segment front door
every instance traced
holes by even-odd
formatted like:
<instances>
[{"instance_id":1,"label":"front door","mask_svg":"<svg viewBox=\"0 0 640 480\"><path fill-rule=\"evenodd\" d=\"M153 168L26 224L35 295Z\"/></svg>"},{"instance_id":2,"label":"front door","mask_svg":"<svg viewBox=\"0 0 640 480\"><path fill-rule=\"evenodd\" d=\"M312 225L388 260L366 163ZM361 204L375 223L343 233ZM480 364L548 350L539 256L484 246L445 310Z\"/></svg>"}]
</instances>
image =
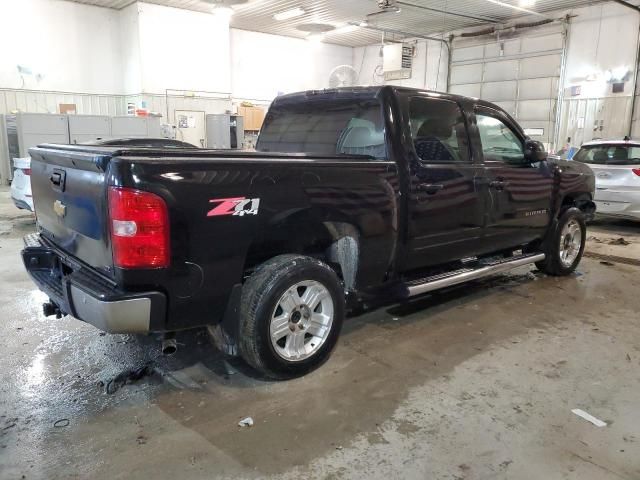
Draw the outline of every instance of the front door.
<instances>
[{"instance_id":1,"label":"front door","mask_svg":"<svg viewBox=\"0 0 640 480\"><path fill-rule=\"evenodd\" d=\"M409 164L410 172L408 253L405 270L411 270L445 263L462 258L478 255L483 231L483 193L476 185L476 177L483 175L482 166L473 164L469 151L469 138L465 118L459 105L450 100L417 95L407 99L413 150L410 154Z\"/></svg>"},{"instance_id":2,"label":"front door","mask_svg":"<svg viewBox=\"0 0 640 480\"><path fill-rule=\"evenodd\" d=\"M485 107L477 107L475 116L483 154L485 170L485 187L488 193L488 215L485 242L495 250L519 246L540 238L549 224L552 210L553 173L547 161L530 164L525 158L524 149L525 138L509 117L499 110Z\"/></svg>"}]
</instances>

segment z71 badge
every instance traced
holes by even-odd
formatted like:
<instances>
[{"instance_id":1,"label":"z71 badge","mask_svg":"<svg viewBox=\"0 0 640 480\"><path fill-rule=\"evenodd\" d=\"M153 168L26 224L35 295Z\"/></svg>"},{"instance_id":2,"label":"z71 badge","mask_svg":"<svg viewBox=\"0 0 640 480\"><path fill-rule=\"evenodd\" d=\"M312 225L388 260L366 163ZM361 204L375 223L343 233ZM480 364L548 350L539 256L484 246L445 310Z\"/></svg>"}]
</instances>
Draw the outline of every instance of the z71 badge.
<instances>
[{"instance_id":1,"label":"z71 badge","mask_svg":"<svg viewBox=\"0 0 640 480\"><path fill-rule=\"evenodd\" d=\"M234 216L257 215L259 210L260 198L252 198L238 197L236 198L213 199L208 202L218 205L216 207L209 211L207 215L209 217L222 216Z\"/></svg>"}]
</instances>

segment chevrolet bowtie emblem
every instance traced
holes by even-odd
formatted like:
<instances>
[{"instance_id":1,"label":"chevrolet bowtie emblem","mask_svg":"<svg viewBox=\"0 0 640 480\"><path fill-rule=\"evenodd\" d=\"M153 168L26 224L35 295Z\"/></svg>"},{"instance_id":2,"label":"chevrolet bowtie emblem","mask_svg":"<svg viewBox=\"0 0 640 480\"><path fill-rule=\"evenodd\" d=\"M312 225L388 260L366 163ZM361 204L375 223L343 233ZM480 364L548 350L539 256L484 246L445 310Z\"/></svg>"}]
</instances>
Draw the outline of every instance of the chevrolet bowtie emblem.
<instances>
[{"instance_id":1,"label":"chevrolet bowtie emblem","mask_svg":"<svg viewBox=\"0 0 640 480\"><path fill-rule=\"evenodd\" d=\"M53 205L54 212L61 218L65 217L66 211L66 207L61 201L57 200L56 200Z\"/></svg>"}]
</instances>

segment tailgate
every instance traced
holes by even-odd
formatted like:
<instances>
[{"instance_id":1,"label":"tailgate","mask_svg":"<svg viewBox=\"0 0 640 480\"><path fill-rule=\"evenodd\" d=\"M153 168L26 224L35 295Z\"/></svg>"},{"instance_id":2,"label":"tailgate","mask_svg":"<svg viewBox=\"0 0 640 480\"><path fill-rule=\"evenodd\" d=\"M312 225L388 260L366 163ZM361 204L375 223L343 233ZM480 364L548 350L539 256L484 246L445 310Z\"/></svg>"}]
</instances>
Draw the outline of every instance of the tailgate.
<instances>
[{"instance_id":1,"label":"tailgate","mask_svg":"<svg viewBox=\"0 0 640 480\"><path fill-rule=\"evenodd\" d=\"M31 180L33 197L39 231L42 235L61 249L87 264L111 275L112 267L112 257L108 224L108 216L106 200L106 171L110 158L109 154L97 152L83 152L67 150L63 147L47 146L31 149Z\"/></svg>"}]
</instances>

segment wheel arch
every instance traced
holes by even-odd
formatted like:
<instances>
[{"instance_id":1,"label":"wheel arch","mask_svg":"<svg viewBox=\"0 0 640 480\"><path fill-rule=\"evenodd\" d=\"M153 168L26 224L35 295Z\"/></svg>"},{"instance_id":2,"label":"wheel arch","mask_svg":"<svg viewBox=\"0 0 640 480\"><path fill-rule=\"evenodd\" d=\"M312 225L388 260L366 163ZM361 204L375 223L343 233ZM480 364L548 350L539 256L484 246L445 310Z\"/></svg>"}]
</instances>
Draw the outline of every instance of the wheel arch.
<instances>
[{"instance_id":1,"label":"wheel arch","mask_svg":"<svg viewBox=\"0 0 640 480\"><path fill-rule=\"evenodd\" d=\"M284 254L298 254L311 256L323 260L333 268L343 281L347 290L354 289L360 261L360 244L361 236L359 228L341 212L330 209L306 208L283 212L273 217L265 226L262 232L250 244L247 252L244 269L245 273L250 273L254 267L273 257Z\"/></svg>"},{"instance_id":2,"label":"wheel arch","mask_svg":"<svg viewBox=\"0 0 640 480\"><path fill-rule=\"evenodd\" d=\"M596 212L596 205L593 200L591 193L585 192L570 192L563 196L560 207L556 213L556 218L559 217L564 210L571 207L576 207L582 211L589 220Z\"/></svg>"}]
</instances>

